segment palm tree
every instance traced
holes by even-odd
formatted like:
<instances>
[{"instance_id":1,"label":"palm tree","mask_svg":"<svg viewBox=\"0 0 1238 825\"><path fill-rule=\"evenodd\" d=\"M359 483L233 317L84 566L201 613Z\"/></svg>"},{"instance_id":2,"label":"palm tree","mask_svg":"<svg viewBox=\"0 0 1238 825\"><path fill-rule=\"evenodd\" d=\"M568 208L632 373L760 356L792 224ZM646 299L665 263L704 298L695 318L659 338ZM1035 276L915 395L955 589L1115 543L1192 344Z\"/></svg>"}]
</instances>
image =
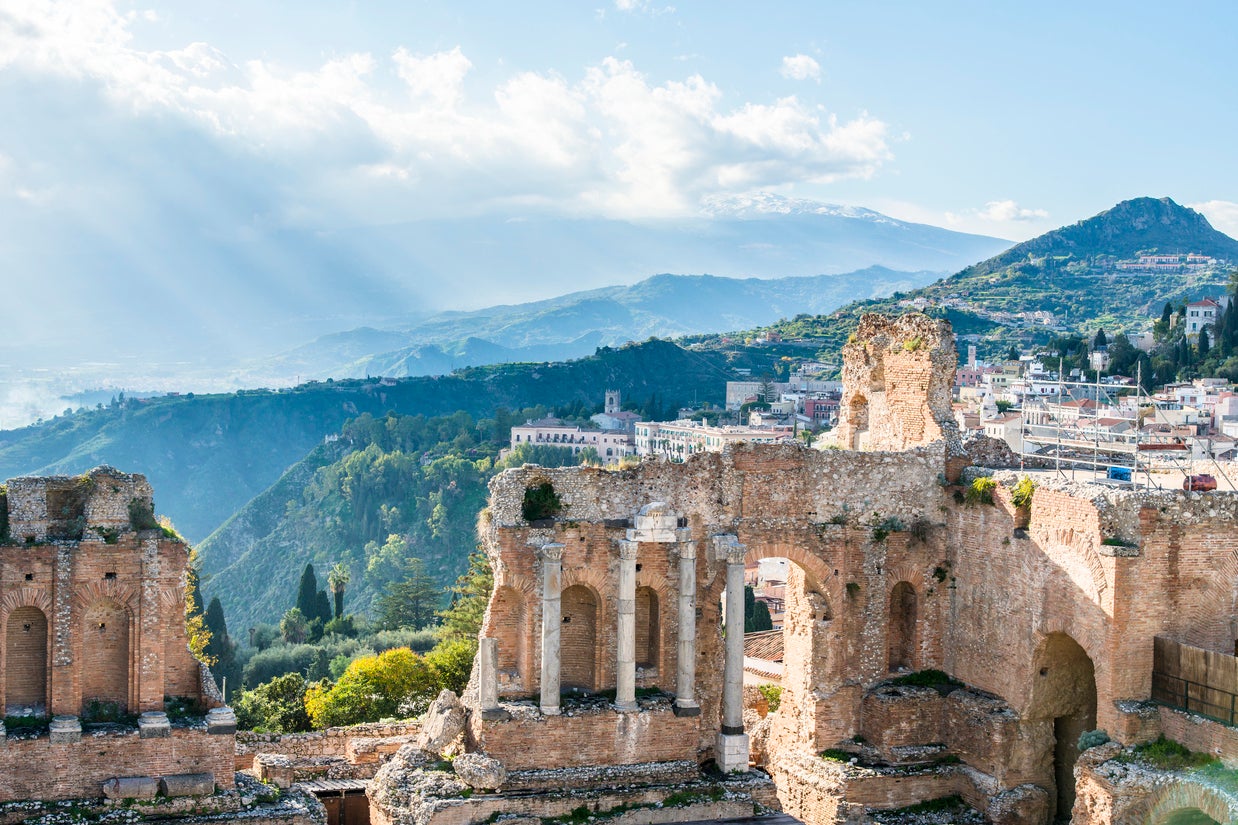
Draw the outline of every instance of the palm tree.
<instances>
[{"instance_id":1,"label":"palm tree","mask_svg":"<svg viewBox=\"0 0 1238 825\"><path fill-rule=\"evenodd\" d=\"M328 573L328 585L334 599L334 616L337 620L343 616L343 602L345 589L350 580L350 575L346 567L341 563L337 562Z\"/></svg>"}]
</instances>

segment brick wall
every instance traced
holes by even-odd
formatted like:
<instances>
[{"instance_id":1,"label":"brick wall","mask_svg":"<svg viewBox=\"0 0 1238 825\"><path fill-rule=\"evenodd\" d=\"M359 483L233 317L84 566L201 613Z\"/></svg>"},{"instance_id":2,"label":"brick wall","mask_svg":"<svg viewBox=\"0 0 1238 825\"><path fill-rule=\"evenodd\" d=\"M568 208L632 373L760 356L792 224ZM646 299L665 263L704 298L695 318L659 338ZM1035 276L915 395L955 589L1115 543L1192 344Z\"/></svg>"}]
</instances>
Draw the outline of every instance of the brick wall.
<instances>
[{"instance_id":1,"label":"brick wall","mask_svg":"<svg viewBox=\"0 0 1238 825\"><path fill-rule=\"evenodd\" d=\"M39 542L37 521L46 516L48 486L58 482L82 487L83 479L20 479L10 482L9 502L18 512L17 544L0 545L0 677L0 713L8 701L21 706L38 680L30 676L30 657L38 657L35 628L25 634L22 616L38 610L46 620L45 690L51 714L79 715L92 698L117 703L132 713L163 709L164 696L181 696L203 700L199 664L188 649L184 623L184 589L188 552L186 546L153 530L138 532L128 530L128 501L149 496L149 487L141 476L128 476L109 470L95 470L88 476L90 495L86 500L87 528L82 541ZM22 532L36 536L33 544L25 543ZM91 532L91 525L116 532Z\"/></svg>"},{"instance_id":2,"label":"brick wall","mask_svg":"<svg viewBox=\"0 0 1238 825\"><path fill-rule=\"evenodd\" d=\"M46 735L36 739L8 739L0 750L0 775L6 780L0 784L0 802L30 799L44 800L97 797L102 795L101 783L115 777L168 775L205 772L213 772L217 786L227 789L233 787L234 755L233 736L207 734L201 729L174 727L170 738L140 739L136 729L102 732L86 732L79 743L52 744Z\"/></svg>"}]
</instances>

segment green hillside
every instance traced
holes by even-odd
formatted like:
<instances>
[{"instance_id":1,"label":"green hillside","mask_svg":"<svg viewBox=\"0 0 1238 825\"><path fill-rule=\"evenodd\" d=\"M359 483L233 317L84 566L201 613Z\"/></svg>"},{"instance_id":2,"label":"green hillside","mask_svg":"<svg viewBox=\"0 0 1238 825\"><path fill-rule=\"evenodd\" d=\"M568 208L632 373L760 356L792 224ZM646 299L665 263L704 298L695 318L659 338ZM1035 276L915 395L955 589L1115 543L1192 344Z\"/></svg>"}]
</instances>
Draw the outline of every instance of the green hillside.
<instances>
[{"instance_id":1,"label":"green hillside","mask_svg":"<svg viewBox=\"0 0 1238 825\"><path fill-rule=\"evenodd\" d=\"M515 364L463 369L449 376L404 379L387 386L373 379L306 384L289 391L248 390L232 394L169 397L145 400L128 399L105 408L70 415L18 430L0 432L0 479L29 474L77 473L103 463L147 475L155 490L157 509L170 517L188 538L197 541L206 536L350 419L365 413L381 417L389 411L410 415L436 416L462 411L477 417L490 417L501 408L562 405L577 401L590 405L600 402L606 389L619 389L627 401L643 406L650 402L668 409L696 401L721 402L734 365L765 369L771 353L697 353L654 339L639 345L601 349L593 356L563 363Z\"/></svg>"},{"instance_id":2,"label":"green hillside","mask_svg":"<svg viewBox=\"0 0 1238 825\"><path fill-rule=\"evenodd\" d=\"M269 488L247 504L198 547L206 598L219 596L231 626L241 628L279 620L294 584L307 562L324 571L336 563L343 563L351 578L346 595L348 612L374 615L375 602L392 582L401 581L408 573L408 557L421 558L425 571L443 588L464 570L475 544L474 525L487 496L486 484L494 473L502 432L514 419L477 421L463 412L440 417L390 415L376 418L366 414L346 424L339 440L316 447Z\"/></svg>"}]
</instances>

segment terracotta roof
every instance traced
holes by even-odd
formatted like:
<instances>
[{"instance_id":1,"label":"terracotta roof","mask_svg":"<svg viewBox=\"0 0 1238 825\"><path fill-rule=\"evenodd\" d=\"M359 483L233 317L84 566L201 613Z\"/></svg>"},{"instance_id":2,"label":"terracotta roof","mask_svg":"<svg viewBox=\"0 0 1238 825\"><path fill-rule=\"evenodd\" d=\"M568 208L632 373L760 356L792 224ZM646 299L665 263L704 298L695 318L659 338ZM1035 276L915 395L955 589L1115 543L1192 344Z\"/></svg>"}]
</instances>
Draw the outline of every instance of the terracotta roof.
<instances>
[{"instance_id":1,"label":"terracotta roof","mask_svg":"<svg viewBox=\"0 0 1238 825\"><path fill-rule=\"evenodd\" d=\"M783 630L771 630L744 634L744 655L748 657L777 662L784 661Z\"/></svg>"}]
</instances>

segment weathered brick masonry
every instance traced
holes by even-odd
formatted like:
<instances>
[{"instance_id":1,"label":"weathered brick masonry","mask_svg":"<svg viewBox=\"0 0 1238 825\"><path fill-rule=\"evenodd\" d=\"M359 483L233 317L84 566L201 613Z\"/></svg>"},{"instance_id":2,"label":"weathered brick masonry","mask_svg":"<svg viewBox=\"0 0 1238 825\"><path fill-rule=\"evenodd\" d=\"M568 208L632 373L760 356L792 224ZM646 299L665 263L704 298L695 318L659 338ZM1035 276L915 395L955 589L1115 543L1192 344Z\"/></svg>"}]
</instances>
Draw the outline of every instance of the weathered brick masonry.
<instances>
[{"instance_id":1,"label":"weathered brick masonry","mask_svg":"<svg viewBox=\"0 0 1238 825\"><path fill-rule=\"evenodd\" d=\"M188 547L154 525L151 489L144 477L100 468L78 477L22 478L8 481L0 502L7 530L0 541L0 716L61 716L73 728L95 716L114 718L164 710L165 696L185 699L204 710L220 705L208 673L188 649L184 618ZM232 787L232 731L207 734L205 725L168 728L160 719L160 734L141 739L136 728L106 732L87 729L78 741L51 741L47 734L37 738L7 737L0 749L0 800L100 796L102 781L118 776L160 776L172 773L212 772L220 786Z\"/></svg>"},{"instance_id":2,"label":"weathered brick masonry","mask_svg":"<svg viewBox=\"0 0 1238 825\"><path fill-rule=\"evenodd\" d=\"M765 746L784 808L812 823L835 821L860 807L895 807L922 793L958 793L997 822L1046 822L1075 806L1074 743L1081 731L1100 726L1125 745L1157 736L1163 721L1149 710L1154 636L1161 635L1215 651L1232 652L1238 633L1238 497L1229 494L1139 493L1041 478L1028 521L1011 504L1014 473L1000 475L994 504L965 505L956 482L967 460L949 418L949 393L955 358L948 326L920 317L894 321L866 318L844 351L845 407L840 450L813 451L790 445L736 445L725 453L696 455L684 464L648 462L628 471L523 467L496 477L482 533L497 583L481 636L497 640L499 693L515 700L542 689L543 609L556 596L561 684L596 691L617 689L621 668L622 569L635 552L640 683L680 695L690 688L700 716L608 709L582 714L547 716L525 702L485 720L473 712L470 745L512 765L620 764L653 758L714 757L723 723L724 648L720 608L730 548L738 545L747 559L789 558L783 699ZM962 765L902 775L823 776L816 753L832 747L847 747L861 756L906 764L947 755ZM693 683L682 685L678 654L687 630L680 627L681 568L693 571L695 590ZM526 489L551 483L563 507L549 524L527 524L520 511ZM967 689L891 688L885 681L901 671L944 669ZM1228 749L1233 737L1193 729L1187 738ZM546 569L561 577L557 593L548 594ZM1164 729L1184 728L1175 717Z\"/></svg>"}]
</instances>

